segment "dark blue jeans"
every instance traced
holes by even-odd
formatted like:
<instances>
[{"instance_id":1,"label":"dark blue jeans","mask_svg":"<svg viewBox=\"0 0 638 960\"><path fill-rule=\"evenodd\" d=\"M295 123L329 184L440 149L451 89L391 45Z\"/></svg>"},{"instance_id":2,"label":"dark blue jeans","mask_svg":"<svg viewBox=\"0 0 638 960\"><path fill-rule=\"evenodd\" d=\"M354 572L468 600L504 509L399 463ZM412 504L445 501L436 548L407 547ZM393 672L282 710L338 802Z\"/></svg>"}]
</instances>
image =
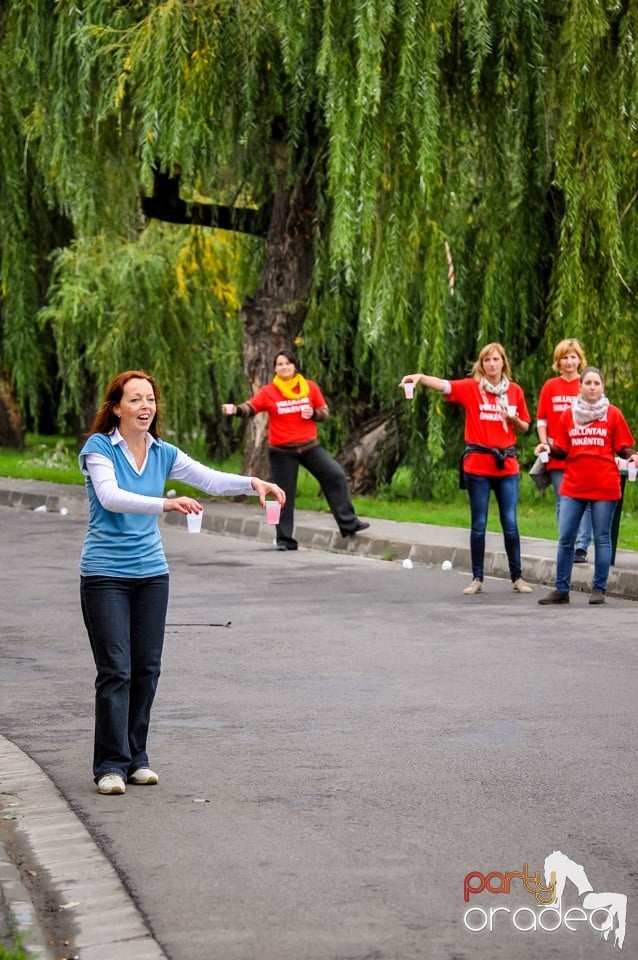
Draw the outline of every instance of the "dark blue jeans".
<instances>
[{"instance_id":1,"label":"dark blue jeans","mask_svg":"<svg viewBox=\"0 0 638 960\"><path fill-rule=\"evenodd\" d=\"M592 541L592 530L591 509L588 503L579 526L575 542L575 549L581 549L587 552ZM560 489L564 474L564 470L550 469L549 473L554 491L556 504L556 514L557 524L560 529L560 506L561 502Z\"/></svg>"},{"instance_id":2,"label":"dark blue jeans","mask_svg":"<svg viewBox=\"0 0 638 960\"><path fill-rule=\"evenodd\" d=\"M568 593L570 589L575 540L585 510L590 505L595 549L594 569L592 589L605 593L612 555L611 527L618 501L600 501L580 499L562 496L561 501L559 524L559 542L557 555L556 590L562 593Z\"/></svg>"},{"instance_id":3,"label":"dark blue jeans","mask_svg":"<svg viewBox=\"0 0 638 960\"><path fill-rule=\"evenodd\" d=\"M470 504L471 520L470 546L473 578L483 581L484 571L485 538L490 494L493 490L499 509L500 521L503 533L511 580L514 582L522 576L520 538L517 522L517 513L519 482L519 474L499 477L481 476L464 472L464 479Z\"/></svg>"},{"instance_id":4,"label":"dark blue jeans","mask_svg":"<svg viewBox=\"0 0 638 960\"><path fill-rule=\"evenodd\" d=\"M160 674L169 586L168 574L147 578L120 578L104 576L81 577L81 607L97 671L96 681L95 728L93 774L96 782L107 773L118 773L124 777L149 764L146 748L151 709Z\"/></svg>"}]
</instances>

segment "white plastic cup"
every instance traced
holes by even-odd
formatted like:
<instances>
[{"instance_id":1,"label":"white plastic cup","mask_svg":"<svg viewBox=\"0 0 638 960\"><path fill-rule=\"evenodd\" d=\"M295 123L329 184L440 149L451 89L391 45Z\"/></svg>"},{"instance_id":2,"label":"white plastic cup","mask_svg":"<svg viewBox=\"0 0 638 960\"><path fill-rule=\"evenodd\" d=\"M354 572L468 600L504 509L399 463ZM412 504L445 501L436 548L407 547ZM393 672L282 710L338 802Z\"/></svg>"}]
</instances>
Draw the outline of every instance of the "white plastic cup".
<instances>
[{"instance_id":1,"label":"white plastic cup","mask_svg":"<svg viewBox=\"0 0 638 960\"><path fill-rule=\"evenodd\" d=\"M278 524L280 519L281 505L277 500L269 500L265 501L266 523L275 525Z\"/></svg>"},{"instance_id":2,"label":"white plastic cup","mask_svg":"<svg viewBox=\"0 0 638 960\"><path fill-rule=\"evenodd\" d=\"M234 411L234 404L228 403L226 403L222 405L222 412L227 415L233 415Z\"/></svg>"},{"instance_id":3,"label":"white plastic cup","mask_svg":"<svg viewBox=\"0 0 638 960\"><path fill-rule=\"evenodd\" d=\"M414 395L414 383L411 381L404 383L404 390L406 399L413 399Z\"/></svg>"},{"instance_id":4,"label":"white plastic cup","mask_svg":"<svg viewBox=\"0 0 638 960\"><path fill-rule=\"evenodd\" d=\"M637 475L637 467L635 461L632 460L627 462L627 471L628 481L632 482L636 481Z\"/></svg>"},{"instance_id":5,"label":"white plastic cup","mask_svg":"<svg viewBox=\"0 0 638 960\"><path fill-rule=\"evenodd\" d=\"M547 463L549 460L549 453L546 451L541 451L540 455L540 459L542 463Z\"/></svg>"},{"instance_id":6,"label":"white plastic cup","mask_svg":"<svg viewBox=\"0 0 638 960\"><path fill-rule=\"evenodd\" d=\"M191 533L200 533L202 525L203 511L198 512L200 513L188 513L186 516L188 532Z\"/></svg>"},{"instance_id":7,"label":"white plastic cup","mask_svg":"<svg viewBox=\"0 0 638 960\"><path fill-rule=\"evenodd\" d=\"M507 408L508 416L511 417L515 417L517 414L517 406L515 405L508 405Z\"/></svg>"}]
</instances>

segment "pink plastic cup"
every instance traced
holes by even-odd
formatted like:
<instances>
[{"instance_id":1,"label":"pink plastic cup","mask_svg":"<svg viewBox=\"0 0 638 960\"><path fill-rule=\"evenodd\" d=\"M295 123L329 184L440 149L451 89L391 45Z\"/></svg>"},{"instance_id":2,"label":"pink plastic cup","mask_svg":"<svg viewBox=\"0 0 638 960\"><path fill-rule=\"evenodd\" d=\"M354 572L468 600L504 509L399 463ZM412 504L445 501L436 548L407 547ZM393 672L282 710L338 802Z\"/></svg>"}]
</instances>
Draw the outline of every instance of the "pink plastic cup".
<instances>
[{"instance_id":1,"label":"pink plastic cup","mask_svg":"<svg viewBox=\"0 0 638 960\"><path fill-rule=\"evenodd\" d=\"M414 393L414 384L412 381L404 383L405 399L413 399Z\"/></svg>"},{"instance_id":2,"label":"pink plastic cup","mask_svg":"<svg viewBox=\"0 0 638 960\"><path fill-rule=\"evenodd\" d=\"M279 523L281 507L279 502L275 500L265 501L266 523L275 525Z\"/></svg>"}]
</instances>

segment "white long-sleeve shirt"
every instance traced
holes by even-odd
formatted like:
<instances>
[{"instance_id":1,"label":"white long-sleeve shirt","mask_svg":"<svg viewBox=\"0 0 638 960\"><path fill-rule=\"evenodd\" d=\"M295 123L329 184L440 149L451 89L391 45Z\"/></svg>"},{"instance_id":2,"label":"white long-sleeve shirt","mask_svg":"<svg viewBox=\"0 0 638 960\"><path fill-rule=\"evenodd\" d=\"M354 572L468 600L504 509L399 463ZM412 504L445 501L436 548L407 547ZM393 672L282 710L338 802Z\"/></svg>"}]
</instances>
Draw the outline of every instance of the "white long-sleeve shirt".
<instances>
[{"instance_id":1,"label":"white long-sleeve shirt","mask_svg":"<svg viewBox=\"0 0 638 960\"><path fill-rule=\"evenodd\" d=\"M89 453L80 457L80 467L83 473L89 476L100 504L109 511L155 515L163 514L164 498L139 495L122 489L118 486L113 463L108 457L98 453ZM181 481L213 496L257 495L251 484L252 477L218 471L204 465L179 450L168 478ZM143 474L147 457L139 470L129 447L116 428L110 438L113 445L118 444L128 461L138 474ZM147 450L156 440L148 433L146 439Z\"/></svg>"}]
</instances>

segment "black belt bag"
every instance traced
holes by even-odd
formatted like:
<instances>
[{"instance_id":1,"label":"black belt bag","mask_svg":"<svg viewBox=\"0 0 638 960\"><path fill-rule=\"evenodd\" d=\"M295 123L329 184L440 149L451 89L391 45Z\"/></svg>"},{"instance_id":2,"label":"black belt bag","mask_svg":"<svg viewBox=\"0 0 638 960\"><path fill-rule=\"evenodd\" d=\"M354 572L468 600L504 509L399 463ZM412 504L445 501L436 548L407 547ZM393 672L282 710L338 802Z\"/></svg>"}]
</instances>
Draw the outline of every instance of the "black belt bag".
<instances>
[{"instance_id":1,"label":"black belt bag","mask_svg":"<svg viewBox=\"0 0 638 960\"><path fill-rule=\"evenodd\" d=\"M494 457L495 463L498 470L504 470L506 458L510 457L517 458L517 451L515 446L510 446L505 448L497 447L490 447L477 444L467 444L467 445L461 457L459 467L459 485L460 489L466 489L464 474L464 460L467 455L474 452L490 454Z\"/></svg>"}]
</instances>

